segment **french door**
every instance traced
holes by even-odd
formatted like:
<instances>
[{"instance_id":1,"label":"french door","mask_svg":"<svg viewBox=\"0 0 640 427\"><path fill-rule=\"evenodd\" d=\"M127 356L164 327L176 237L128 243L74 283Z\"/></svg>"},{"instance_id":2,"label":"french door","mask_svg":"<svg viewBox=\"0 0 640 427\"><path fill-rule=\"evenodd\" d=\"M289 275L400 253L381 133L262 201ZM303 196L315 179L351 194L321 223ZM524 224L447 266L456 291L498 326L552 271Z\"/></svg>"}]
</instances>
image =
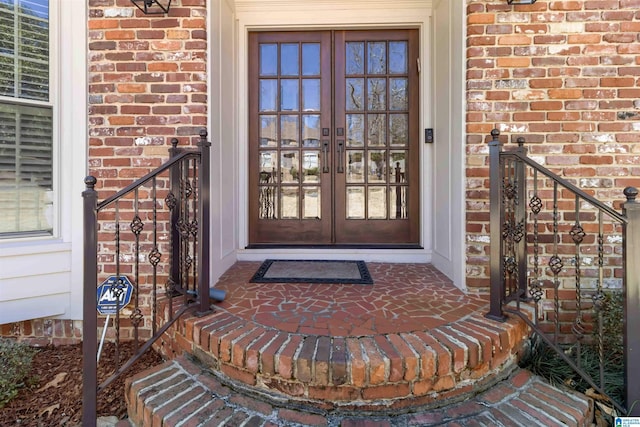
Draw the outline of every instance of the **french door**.
<instances>
[{"instance_id":1,"label":"french door","mask_svg":"<svg viewBox=\"0 0 640 427\"><path fill-rule=\"evenodd\" d=\"M419 241L419 138L418 31L404 30L285 32L253 32L249 36L249 245L271 244L294 245L417 245Z\"/></svg>"}]
</instances>

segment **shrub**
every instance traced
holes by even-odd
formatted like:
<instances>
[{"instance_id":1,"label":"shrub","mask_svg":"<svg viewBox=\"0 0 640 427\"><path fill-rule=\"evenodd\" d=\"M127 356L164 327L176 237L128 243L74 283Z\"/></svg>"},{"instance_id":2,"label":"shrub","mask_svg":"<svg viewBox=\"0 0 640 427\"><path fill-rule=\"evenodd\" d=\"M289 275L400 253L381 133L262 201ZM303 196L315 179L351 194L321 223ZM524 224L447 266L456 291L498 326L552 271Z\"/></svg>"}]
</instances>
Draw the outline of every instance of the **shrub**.
<instances>
[{"instance_id":1,"label":"shrub","mask_svg":"<svg viewBox=\"0 0 640 427\"><path fill-rule=\"evenodd\" d=\"M605 292L605 298L602 313L602 341L605 360L604 369L604 391L608 397L624 406L625 393L624 386L624 355L623 336L624 316L623 295L620 291ZM520 366L528 369L534 373L545 378L555 385L563 384L583 393L587 393L591 387L549 346L536 334L531 339L529 352L520 362ZM599 383L600 369L598 325L594 324L592 337L581 346L580 366L597 384ZM575 345L561 346L565 354L576 363L576 357L577 349Z\"/></svg>"},{"instance_id":2,"label":"shrub","mask_svg":"<svg viewBox=\"0 0 640 427\"><path fill-rule=\"evenodd\" d=\"M31 369L31 362L37 350L23 343L20 343L14 340L4 338L0 338L0 365L3 371L0 377L0 409L18 394L19 389L26 384L30 384L29 373Z\"/></svg>"}]
</instances>

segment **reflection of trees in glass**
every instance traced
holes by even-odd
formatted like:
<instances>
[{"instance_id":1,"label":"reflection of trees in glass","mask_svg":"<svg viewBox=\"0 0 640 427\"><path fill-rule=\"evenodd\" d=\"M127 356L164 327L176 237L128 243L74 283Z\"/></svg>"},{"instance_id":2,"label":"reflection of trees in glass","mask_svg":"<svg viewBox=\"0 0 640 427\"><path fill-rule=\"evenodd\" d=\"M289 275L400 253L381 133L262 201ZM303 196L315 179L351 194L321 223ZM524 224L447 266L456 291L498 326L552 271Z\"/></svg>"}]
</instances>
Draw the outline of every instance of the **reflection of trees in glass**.
<instances>
[{"instance_id":1,"label":"reflection of trees in glass","mask_svg":"<svg viewBox=\"0 0 640 427\"><path fill-rule=\"evenodd\" d=\"M390 114L390 143L393 145L406 145L408 142L408 115L404 114Z\"/></svg>"},{"instance_id":2,"label":"reflection of trees in glass","mask_svg":"<svg viewBox=\"0 0 640 427\"><path fill-rule=\"evenodd\" d=\"M381 162L384 160L382 152L371 152L371 160L376 163L376 164Z\"/></svg>"},{"instance_id":3,"label":"reflection of trees in glass","mask_svg":"<svg viewBox=\"0 0 640 427\"><path fill-rule=\"evenodd\" d=\"M354 152L349 154L349 163L353 163L362 162L362 152Z\"/></svg>"},{"instance_id":4,"label":"reflection of trees in glass","mask_svg":"<svg viewBox=\"0 0 640 427\"><path fill-rule=\"evenodd\" d=\"M347 93L346 98L346 110L362 110L364 101L364 79L359 79L351 78L346 80L346 89Z\"/></svg>"},{"instance_id":5,"label":"reflection of trees in glass","mask_svg":"<svg viewBox=\"0 0 640 427\"><path fill-rule=\"evenodd\" d=\"M49 101L49 41L48 0L0 0L0 32L3 36L0 42L0 95L45 101Z\"/></svg>"},{"instance_id":6,"label":"reflection of trees in glass","mask_svg":"<svg viewBox=\"0 0 640 427\"><path fill-rule=\"evenodd\" d=\"M384 74L386 71L386 42L368 42L368 72L371 74Z\"/></svg>"},{"instance_id":7,"label":"reflection of trees in glass","mask_svg":"<svg viewBox=\"0 0 640 427\"><path fill-rule=\"evenodd\" d=\"M404 160L406 156L404 152L392 152L391 155L392 161L395 162L400 161L404 161Z\"/></svg>"},{"instance_id":8,"label":"reflection of trees in glass","mask_svg":"<svg viewBox=\"0 0 640 427\"><path fill-rule=\"evenodd\" d=\"M360 74L364 73L364 42L346 42L346 75L356 74Z\"/></svg>"}]
</instances>

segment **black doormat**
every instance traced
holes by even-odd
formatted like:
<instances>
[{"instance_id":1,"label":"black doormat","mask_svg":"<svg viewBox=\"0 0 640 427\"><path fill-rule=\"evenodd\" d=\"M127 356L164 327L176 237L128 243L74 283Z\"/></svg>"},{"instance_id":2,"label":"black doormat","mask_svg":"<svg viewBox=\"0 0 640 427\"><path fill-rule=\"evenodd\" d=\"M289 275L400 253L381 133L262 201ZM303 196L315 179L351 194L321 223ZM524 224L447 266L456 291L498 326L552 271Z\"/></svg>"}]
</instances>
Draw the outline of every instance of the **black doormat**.
<instances>
[{"instance_id":1,"label":"black doormat","mask_svg":"<svg viewBox=\"0 0 640 427\"><path fill-rule=\"evenodd\" d=\"M373 284L372 278L364 261L304 260L279 260L267 259L259 268L250 281L256 283L336 283L359 284Z\"/></svg>"}]
</instances>

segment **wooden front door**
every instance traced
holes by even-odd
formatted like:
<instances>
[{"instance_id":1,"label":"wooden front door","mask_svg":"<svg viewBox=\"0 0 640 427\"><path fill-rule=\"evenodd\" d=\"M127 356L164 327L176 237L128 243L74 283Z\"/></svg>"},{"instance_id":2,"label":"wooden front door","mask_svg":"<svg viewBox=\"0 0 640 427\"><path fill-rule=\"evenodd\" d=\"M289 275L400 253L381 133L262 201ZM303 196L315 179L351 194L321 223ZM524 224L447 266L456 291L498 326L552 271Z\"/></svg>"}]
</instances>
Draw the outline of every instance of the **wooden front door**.
<instances>
[{"instance_id":1,"label":"wooden front door","mask_svg":"<svg viewBox=\"0 0 640 427\"><path fill-rule=\"evenodd\" d=\"M297 245L331 245L358 244L382 247L386 245L417 245L419 241L419 145L418 30L379 30L369 31L258 32L249 35L249 187L249 229L250 245L270 244Z\"/></svg>"}]
</instances>

